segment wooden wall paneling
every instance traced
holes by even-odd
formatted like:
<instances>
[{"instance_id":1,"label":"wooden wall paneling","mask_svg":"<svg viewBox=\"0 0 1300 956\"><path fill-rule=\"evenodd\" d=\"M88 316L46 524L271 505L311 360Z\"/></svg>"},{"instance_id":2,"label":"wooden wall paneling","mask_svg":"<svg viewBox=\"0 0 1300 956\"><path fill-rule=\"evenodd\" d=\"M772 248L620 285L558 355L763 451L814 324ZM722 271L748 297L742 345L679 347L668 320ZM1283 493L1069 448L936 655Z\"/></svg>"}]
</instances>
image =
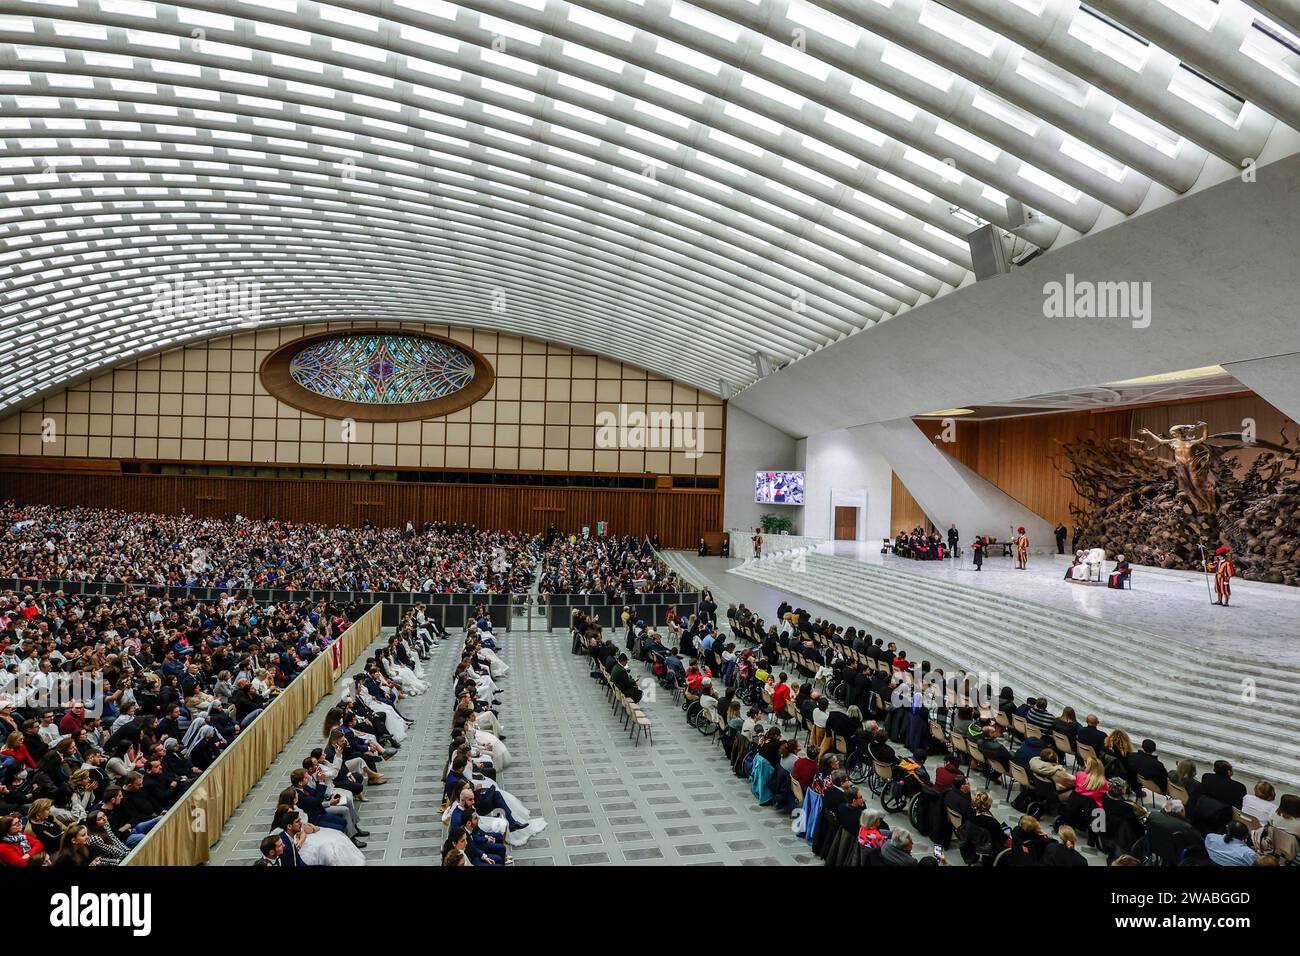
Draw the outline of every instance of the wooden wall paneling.
<instances>
[{"instance_id":1,"label":"wooden wall paneling","mask_svg":"<svg viewBox=\"0 0 1300 956\"><path fill-rule=\"evenodd\" d=\"M891 517L890 530L891 538L900 531L909 531L918 526L926 527L931 524L918 503L896 473L891 473Z\"/></svg>"},{"instance_id":2,"label":"wooden wall paneling","mask_svg":"<svg viewBox=\"0 0 1300 956\"><path fill-rule=\"evenodd\" d=\"M937 446L1049 522L1070 522L1070 505L1078 502L1069 479L1058 470L1061 444L1087 437L1102 441L1115 437L1129 437L1132 412L1126 408L1101 412L1075 412L983 421L957 420L955 429L956 441L938 442ZM932 440L942 432L943 424L938 420L928 419L916 422ZM911 495L906 495L902 506L906 508Z\"/></svg>"}]
</instances>

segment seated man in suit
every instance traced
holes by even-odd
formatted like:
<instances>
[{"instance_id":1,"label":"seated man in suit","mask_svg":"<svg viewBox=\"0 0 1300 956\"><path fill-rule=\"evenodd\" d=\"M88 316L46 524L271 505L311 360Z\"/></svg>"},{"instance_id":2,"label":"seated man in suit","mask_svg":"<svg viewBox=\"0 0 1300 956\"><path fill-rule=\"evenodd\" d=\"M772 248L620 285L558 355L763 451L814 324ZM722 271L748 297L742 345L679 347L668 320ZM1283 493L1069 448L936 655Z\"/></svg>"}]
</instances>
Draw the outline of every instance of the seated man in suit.
<instances>
[{"instance_id":1,"label":"seated man in suit","mask_svg":"<svg viewBox=\"0 0 1300 956\"><path fill-rule=\"evenodd\" d=\"M165 808L158 805L143 785L145 779L138 773L132 772L123 777L120 790L120 802L110 808L109 794L116 788L109 787L105 792L105 809L114 828L119 834L128 833L124 840L130 848L139 842L162 818Z\"/></svg>"},{"instance_id":2,"label":"seated man in suit","mask_svg":"<svg viewBox=\"0 0 1300 956\"><path fill-rule=\"evenodd\" d=\"M1076 742L1084 744L1091 747L1099 757L1105 752L1106 734L1099 729L1099 718L1095 715L1089 714L1086 719L1086 726L1079 728L1076 734Z\"/></svg>"},{"instance_id":3,"label":"seated man in suit","mask_svg":"<svg viewBox=\"0 0 1300 956\"><path fill-rule=\"evenodd\" d=\"M297 867L309 865L302 862L299 852L299 839L302 833L302 822L298 813L292 810L284 810L276 817L274 824L278 832L265 839L278 841L280 847L274 858L278 867ZM268 856L264 840L262 846L264 856Z\"/></svg>"},{"instance_id":4,"label":"seated man in suit","mask_svg":"<svg viewBox=\"0 0 1300 956\"><path fill-rule=\"evenodd\" d=\"M477 812L472 812L465 817L464 824L468 840L466 851L472 865L505 865L513 862L507 854L505 845L496 837L488 834L477 826L479 821Z\"/></svg>"},{"instance_id":5,"label":"seated man in suit","mask_svg":"<svg viewBox=\"0 0 1300 956\"><path fill-rule=\"evenodd\" d=\"M452 759L451 768L445 780L444 795L449 796L454 792L458 781L464 780L473 793L475 807L479 813L488 814L501 810L511 831L521 829L529 825L516 819L503 795L496 786L490 785L486 780L475 781L466 769L468 764L467 758L460 752Z\"/></svg>"},{"instance_id":6,"label":"seated man in suit","mask_svg":"<svg viewBox=\"0 0 1300 956\"><path fill-rule=\"evenodd\" d=\"M1152 853L1160 859L1163 865L1170 866L1178 865L1184 852L1189 848L1202 844L1203 838L1194 825L1187 819L1183 803L1174 797L1164 800L1163 809L1149 814L1146 819L1147 829Z\"/></svg>"},{"instance_id":7,"label":"seated man in suit","mask_svg":"<svg viewBox=\"0 0 1300 956\"><path fill-rule=\"evenodd\" d=\"M262 855L254 864L254 866L267 867L292 866L294 862L282 862L280 858L284 853L284 845L278 835L269 835L263 838L259 846Z\"/></svg>"},{"instance_id":8,"label":"seated man in suit","mask_svg":"<svg viewBox=\"0 0 1300 956\"><path fill-rule=\"evenodd\" d=\"M844 798L839 804L835 811L838 821L842 827L851 834L856 835L861 826L862 812L865 808L865 799L858 787L850 785L844 790Z\"/></svg>"},{"instance_id":9,"label":"seated man in suit","mask_svg":"<svg viewBox=\"0 0 1300 956\"><path fill-rule=\"evenodd\" d=\"M946 809L953 810L959 813L963 819L967 819L973 815L974 811L971 796L971 789L969 780L964 774L958 773L953 776L952 784L943 795L943 804Z\"/></svg>"},{"instance_id":10,"label":"seated man in suit","mask_svg":"<svg viewBox=\"0 0 1300 956\"><path fill-rule=\"evenodd\" d=\"M1156 754L1156 743L1150 739L1144 739L1140 750L1129 753L1125 758L1125 765L1131 776L1129 783L1135 787L1140 786L1139 776L1154 783L1160 792L1165 792L1168 784L1168 771Z\"/></svg>"},{"instance_id":11,"label":"seated man in suit","mask_svg":"<svg viewBox=\"0 0 1300 956\"><path fill-rule=\"evenodd\" d=\"M823 791L823 809L838 816L838 809L848 801L850 788L856 793L857 788L851 786L846 770L836 770L831 773L828 784Z\"/></svg>"},{"instance_id":12,"label":"seated man in suit","mask_svg":"<svg viewBox=\"0 0 1300 956\"><path fill-rule=\"evenodd\" d=\"M297 794L298 806L307 814L309 822L319 826L342 830L357 843L357 838L368 835L367 831L358 829L356 817L340 794L329 795L326 786L317 780L303 768L298 768L290 772L290 782Z\"/></svg>"},{"instance_id":13,"label":"seated man in suit","mask_svg":"<svg viewBox=\"0 0 1300 956\"><path fill-rule=\"evenodd\" d=\"M619 654L613 667L610 671L611 680L617 689L634 702L641 702L642 692L634 678L627 672L628 658L626 654Z\"/></svg>"},{"instance_id":14,"label":"seated man in suit","mask_svg":"<svg viewBox=\"0 0 1300 956\"><path fill-rule=\"evenodd\" d=\"M1246 787L1233 779L1233 768L1227 760L1215 761L1213 772L1205 774L1201 779L1200 796L1210 796L1226 805L1240 810L1247 791Z\"/></svg>"}]
</instances>

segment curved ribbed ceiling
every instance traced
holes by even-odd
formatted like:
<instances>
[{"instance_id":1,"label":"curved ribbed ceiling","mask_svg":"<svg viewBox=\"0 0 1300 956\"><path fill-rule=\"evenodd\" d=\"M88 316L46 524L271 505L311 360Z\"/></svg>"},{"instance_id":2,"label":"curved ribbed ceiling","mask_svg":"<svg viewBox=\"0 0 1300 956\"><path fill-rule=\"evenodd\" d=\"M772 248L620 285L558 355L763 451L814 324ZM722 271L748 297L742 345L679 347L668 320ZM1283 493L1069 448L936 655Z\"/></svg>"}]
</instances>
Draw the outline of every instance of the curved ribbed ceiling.
<instances>
[{"instance_id":1,"label":"curved ribbed ceiling","mask_svg":"<svg viewBox=\"0 0 1300 956\"><path fill-rule=\"evenodd\" d=\"M1183 193L1258 156L1278 123L1300 129L1300 12L1294 0L1097 0L822 0L643 0L376 0L153 3L136 0L9 1L0 17L0 304L0 409L133 358L252 325L214 300L194 314L162 315L153 308L158 283L218 280L258 283L258 324L362 320L425 321L499 329L607 354L712 391L753 381L755 352L783 364L955 288L970 278L966 234L982 221L1013 229L1014 199L1033 212L1016 234L1020 250L1044 249Z\"/></svg>"}]
</instances>

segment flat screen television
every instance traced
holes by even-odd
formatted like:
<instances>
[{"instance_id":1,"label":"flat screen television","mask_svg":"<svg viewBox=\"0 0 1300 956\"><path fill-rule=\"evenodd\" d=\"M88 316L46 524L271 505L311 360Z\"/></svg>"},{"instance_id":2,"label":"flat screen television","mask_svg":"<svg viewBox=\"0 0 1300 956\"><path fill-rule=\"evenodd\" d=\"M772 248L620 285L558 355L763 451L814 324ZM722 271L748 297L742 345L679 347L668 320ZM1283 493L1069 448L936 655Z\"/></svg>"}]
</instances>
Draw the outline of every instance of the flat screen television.
<instances>
[{"instance_id":1,"label":"flat screen television","mask_svg":"<svg viewBox=\"0 0 1300 956\"><path fill-rule=\"evenodd\" d=\"M791 505L805 505L805 473L786 471L757 471L755 479L755 502L762 504Z\"/></svg>"}]
</instances>

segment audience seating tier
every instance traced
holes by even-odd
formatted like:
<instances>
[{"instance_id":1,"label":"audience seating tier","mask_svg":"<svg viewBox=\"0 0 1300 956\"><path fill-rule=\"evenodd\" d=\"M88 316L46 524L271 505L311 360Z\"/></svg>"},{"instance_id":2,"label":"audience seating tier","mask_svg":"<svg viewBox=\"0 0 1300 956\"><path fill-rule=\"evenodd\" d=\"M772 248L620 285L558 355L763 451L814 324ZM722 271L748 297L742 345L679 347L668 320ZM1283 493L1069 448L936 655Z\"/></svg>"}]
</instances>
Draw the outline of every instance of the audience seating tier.
<instances>
[{"instance_id":1,"label":"audience seating tier","mask_svg":"<svg viewBox=\"0 0 1300 956\"><path fill-rule=\"evenodd\" d=\"M18 578L0 578L0 592L11 590L20 593L29 588L34 592L62 590L66 595L103 594L112 595L143 591L149 596L204 600L214 600L225 594L251 598L261 604L310 600L344 604L359 601L383 604L383 627L394 627L415 604L424 604L426 615L436 615L445 630L462 629L467 625L469 612L481 603L501 626L509 629L511 621L510 609L513 599L520 596L501 593L489 594L473 593L364 592L282 589L163 586L116 582L41 580Z\"/></svg>"}]
</instances>

